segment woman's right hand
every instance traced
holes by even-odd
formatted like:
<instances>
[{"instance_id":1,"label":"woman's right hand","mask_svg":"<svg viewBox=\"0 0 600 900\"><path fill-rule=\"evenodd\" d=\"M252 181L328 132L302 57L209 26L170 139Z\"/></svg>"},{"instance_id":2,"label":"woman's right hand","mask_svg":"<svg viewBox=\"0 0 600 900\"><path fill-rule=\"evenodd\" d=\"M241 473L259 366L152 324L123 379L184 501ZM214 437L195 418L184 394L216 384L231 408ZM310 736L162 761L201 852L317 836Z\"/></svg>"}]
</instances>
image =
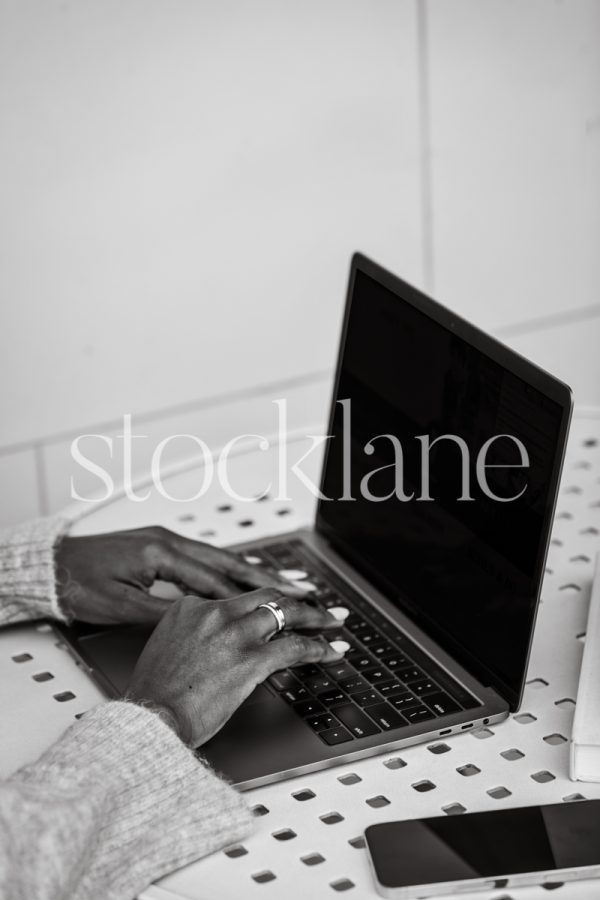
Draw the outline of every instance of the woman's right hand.
<instances>
[{"instance_id":1,"label":"woman's right hand","mask_svg":"<svg viewBox=\"0 0 600 900\"><path fill-rule=\"evenodd\" d=\"M328 612L283 595L275 589L265 588L230 599L214 601L187 596L173 603L157 625L138 661L127 694L127 699L153 708L175 729L183 741L193 747L202 745L219 730L259 683L278 670L305 663L332 664L342 659L347 646L298 633L298 629L326 633L340 627L340 622ZM276 619L270 611L258 606L275 600L285 615L286 629L271 641Z\"/></svg>"}]
</instances>

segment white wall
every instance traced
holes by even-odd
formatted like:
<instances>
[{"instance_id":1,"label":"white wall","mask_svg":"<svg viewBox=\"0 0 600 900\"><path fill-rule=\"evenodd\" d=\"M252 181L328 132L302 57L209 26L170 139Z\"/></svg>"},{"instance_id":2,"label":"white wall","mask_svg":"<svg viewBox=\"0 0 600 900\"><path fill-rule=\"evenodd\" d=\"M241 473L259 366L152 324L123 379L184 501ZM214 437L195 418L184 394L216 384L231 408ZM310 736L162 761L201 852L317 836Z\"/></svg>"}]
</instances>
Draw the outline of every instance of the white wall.
<instances>
[{"instance_id":1,"label":"white wall","mask_svg":"<svg viewBox=\"0 0 600 900\"><path fill-rule=\"evenodd\" d=\"M197 427L215 439L248 419L247 392L258 394L257 428L270 417L269 399L309 380L315 405L298 402L297 421L321 414L326 381L314 377L333 363L349 255L359 247L484 326L520 340L519 324L550 315L548 328L591 314L600 297L600 49L600 5L594 0L377 0L209 2L197 0L26 0L0 3L0 170L3 187L0 214L0 491L3 523L57 508L68 499L71 435L114 428L123 412L132 412L151 436ZM559 374L582 385L579 395L587 402L600 401L588 372L597 362L566 352ZM228 394L230 402L219 410L218 397Z\"/></svg>"}]
</instances>

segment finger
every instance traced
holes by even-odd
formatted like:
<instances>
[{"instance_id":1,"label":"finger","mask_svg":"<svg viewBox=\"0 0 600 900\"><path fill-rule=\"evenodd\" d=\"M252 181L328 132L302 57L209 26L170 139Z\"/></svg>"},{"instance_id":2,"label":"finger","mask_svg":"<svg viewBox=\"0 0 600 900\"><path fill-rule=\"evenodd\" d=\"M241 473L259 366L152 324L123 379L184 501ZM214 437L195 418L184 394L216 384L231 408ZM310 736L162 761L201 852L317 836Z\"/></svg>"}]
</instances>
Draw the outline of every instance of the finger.
<instances>
[{"instance_id":1,"label":"finger","mask_svg":"<svg viewBox=\"0 0 600 900\"><path fill-rule=\"evenodd\" d=\"M305 663L320 663L325 665L338 662L344 658L345 652L349 649L349 645L342 641L335 641L330 644L325 639L316 639L294 632L290 633L270 642L260 649L259 654L260 665L264 673L264 677L282 669Z\"/></svg>"},{"instance_id":2,"label":"finger","mask_svg":"<svg viewBox=\"0 0 600 900\"><path fill-rule=\"evenodd\" d=\"M233 599L229 605L235 615L240 616L247 636L252 640L268 639L277 629L278 624L276 615L269 609L264 607L264 604L275 603L283 613L286 630L332 630L340 627L340 618L326 610L309 605L301 600L284 596L278 591L271 589L264 589Z\"/></svg>"},{"instance_id":3,"label":"finger","mask_svg":"<svg viewBox=\"0 0 600 900\"><path fill-rule=\"evenodd\" d=\"M99 610L103 607L109 609L110 617L105 621L115 624L122 623L154 625L158 623L166 611L170 608L172 601L149 594L145 591L127 583L121 583L116 585L105 602L97 605Z\"/></svg>"},{"instance_id":4,"label":"finger","mask_svg":"<svg viewBox=\"0 0 600 900\"><path fill-rule=\"evenodd\" d=\"M207 564L213 569L223 573L232 580L243 586L252 588L271 587L277 588L289 596L301 596L303 591L278 574L275 570L262 564L258 565L249 563L237 554L202 542L192 540L171 532L169 539L174 547L187 556L203 564Z\"/></svg>"},{"instance_id":5,"label":"finger","mask_svg":"<svg viewBox=\"0 0 600 900\"><path fill-rule=\"evenodd\" d=\"M220 599L234 597L239 593L239 586L224 575L205 564L200 565L197 561L175 550L171 549L157 565L157 578L175 584L183 590L195 593L207 598Z\"/></svg>"}]
</instances>

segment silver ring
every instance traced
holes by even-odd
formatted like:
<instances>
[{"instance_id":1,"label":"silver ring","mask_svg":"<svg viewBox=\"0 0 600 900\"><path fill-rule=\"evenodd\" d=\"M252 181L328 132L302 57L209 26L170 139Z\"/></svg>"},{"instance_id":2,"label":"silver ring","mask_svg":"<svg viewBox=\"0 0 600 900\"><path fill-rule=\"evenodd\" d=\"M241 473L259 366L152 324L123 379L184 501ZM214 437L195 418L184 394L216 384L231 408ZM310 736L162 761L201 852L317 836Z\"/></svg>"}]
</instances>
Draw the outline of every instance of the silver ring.
<instances>
[{"instance_id":1,"label":"silver ring","mask_svg":"<svg viewBox=\"0 0 600 900\"><path fill-rule=\"evenodd\" d=\"M269 602L261 604L256 609L264 608L269 610L275 618L277 624L277 628L273 633L269 635L269 638L276 634L277 634L284 630L286 623L285 616L280 606L274 601L269 601Z\"/></svg>"}]
</instances>

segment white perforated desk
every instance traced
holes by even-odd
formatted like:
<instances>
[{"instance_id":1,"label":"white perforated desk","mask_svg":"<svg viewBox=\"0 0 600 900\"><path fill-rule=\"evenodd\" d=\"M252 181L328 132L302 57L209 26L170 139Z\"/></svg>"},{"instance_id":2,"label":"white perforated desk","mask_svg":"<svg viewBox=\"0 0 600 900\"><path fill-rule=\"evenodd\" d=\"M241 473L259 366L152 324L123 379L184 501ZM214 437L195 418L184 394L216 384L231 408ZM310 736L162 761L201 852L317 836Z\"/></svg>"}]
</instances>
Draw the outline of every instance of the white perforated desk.
<instances>
[{"instance_id":1,"label":"white perforated desk","mask_svg":"<svg viewBox=\"0 0 600 900\"><path fill-rule=\"evenodd\" d=\"M375 897L360 836L367 825L385 819L457 813L515 805L600 798L600 786L574 784L568 780L568 747L587 613L593 558L600 545L600 417L589 413L574 418L524 702L520 713L497 727L379 757L261 789L247 795L257 812L256 833L244 844L185 868L144 893L147 900L179 896L211 900L325 898L341 893L360 898ZM0 634L0 705L3 722L1 777L37 754L83 711L100 698L96 689L46 630L26 626ZM77 533L111 530L158 522L185 534L224 544L297 527L310 521L314 500L290 480L292 503L271 501L233 504L215 487L197 504L175 504L155 495L147 503L129 504L122 500L100 509L77 525ZM262 491L273 462L272 451L240 454L230 468L236 490L251 495ZM560 899L600 896L599 885L581 883L558 888ZM169 479L169 491L176 496L189 495L198 471L181 473ZM511 892L511 898L547 898L547 890L540 888ZM303 468L314 476L319 466L316 457ZM32 676L49 671L54 678L38 682ZM505 891L480 895L497 898L508 896ZM57 701L54 695L66 693L71 699ZM298 456L309 444L297 442ZM24 654L22 663L12 660Z\"/></svg>"}]
</instances>

